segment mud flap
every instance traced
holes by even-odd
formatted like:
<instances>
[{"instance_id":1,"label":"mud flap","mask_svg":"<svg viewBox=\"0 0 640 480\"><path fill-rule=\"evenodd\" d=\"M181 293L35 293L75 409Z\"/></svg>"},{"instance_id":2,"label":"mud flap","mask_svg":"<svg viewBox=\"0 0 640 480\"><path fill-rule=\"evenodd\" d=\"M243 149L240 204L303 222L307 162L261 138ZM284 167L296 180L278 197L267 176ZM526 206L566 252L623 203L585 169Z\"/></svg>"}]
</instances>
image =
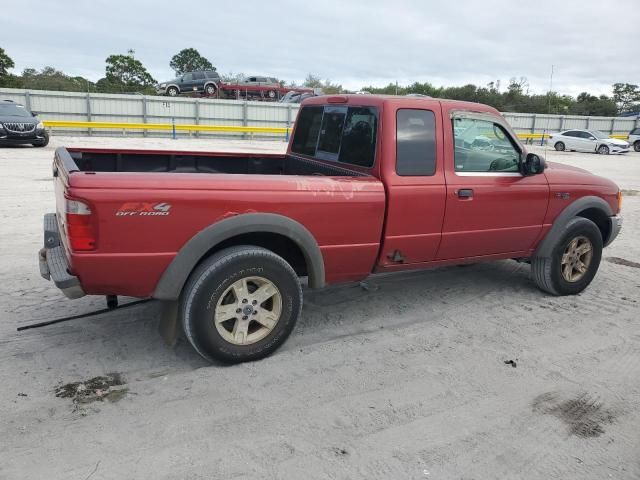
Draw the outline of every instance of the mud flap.
<instances>
[{"instance_id":1,"label":"mud flap","mask_svg":"<svg viewBox=\"0 0 640 480\"><path fill-rule=\"evenodd\" d=\"M161 319L158 328L160 336L169 347L175 346L178 335L178 301L161 301Z\"/></svg>"}]
</instances>

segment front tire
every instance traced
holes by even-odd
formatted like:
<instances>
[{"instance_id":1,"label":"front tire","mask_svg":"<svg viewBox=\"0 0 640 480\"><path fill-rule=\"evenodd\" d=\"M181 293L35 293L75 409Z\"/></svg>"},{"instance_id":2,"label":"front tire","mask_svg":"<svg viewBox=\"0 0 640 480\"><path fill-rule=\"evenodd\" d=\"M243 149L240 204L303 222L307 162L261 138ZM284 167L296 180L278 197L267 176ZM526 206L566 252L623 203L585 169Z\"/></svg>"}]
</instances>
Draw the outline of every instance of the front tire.
<instances>
[{"instance_id":1,"label":"front tire","mask_svg":"<svg viewBox=\"0 0 640 480\"><path fill-rule=\"evenodd\" d=\"M634 147L634 151L639 152L640 152L640 141L636 141L633 146Z\"/></svg>"},{"instance_id":2,"label":"front tire","mask_svg":"<svg viewBox=\"0 0 640 480\"><path fill-rule=\"evenodd\" d=\"M606 145L602 145L598 147L597 152L598 154L605 155L609 155L610 151L609 147Z\"/></svg>"},{"instance_id":3,"label":"front tire","mask_svg":"<svg viewBox=\"0 0 640 480\"><path fill-rule=\"evenodd\" d=\"M603 241L601 233L597 226L591 220L581 217L575 217L567 223L562 234L555 244L549 257L533 257L532 262L532 271L536 284L540 289L553 295L574 295L583 291L591 282L596 274L601 260L603 245Z\"/></svg>"},{"instance_id":4,"label":"front tire","mask_svg":"<svg viewBox=\"0 0 640 480\"><path fill-rule=\"evenodd\" d=\"M565 151L565 144L562 142L557 142L554 146L555 150L558 151Z\"/></svg>"},{"instance_id":5,"label":"front tire","mask_svg":"<svg viewBox=\"0 0 640 480\"><path fill-rule=\"evenodd\" d=\"M33 146L36 147L45 147L48 145L49 141L49 135L45 132L43 136L44 137L42 141L38 143L34 143Z\"/></svg>"},{"instance_id":6,"label":"front tire","mask_svg":"<svg viewBox=\"0 0 640 480\"><path fill-rule=\"evenodd\" d=\"M269 250L253 246L240 246L224 249L207 259L192 273L182 294L180 312L185 335L196 351L207 360L217 360L227 363L237 363L256 360L269 355L282 345L294 328L302 307L302 291L298 277L292 267L282 258Z\"/></svg>"},{"instance_id":7,"label":"front tire","mask_svg":"<svg viewBox=\"0 0 640 480\"><path fill-rule=\"evenodd\" d=\"M177 96L179 92L177 88L172 86L167 89L167 95L173 97Z\"/></svg>"}]
</instances>

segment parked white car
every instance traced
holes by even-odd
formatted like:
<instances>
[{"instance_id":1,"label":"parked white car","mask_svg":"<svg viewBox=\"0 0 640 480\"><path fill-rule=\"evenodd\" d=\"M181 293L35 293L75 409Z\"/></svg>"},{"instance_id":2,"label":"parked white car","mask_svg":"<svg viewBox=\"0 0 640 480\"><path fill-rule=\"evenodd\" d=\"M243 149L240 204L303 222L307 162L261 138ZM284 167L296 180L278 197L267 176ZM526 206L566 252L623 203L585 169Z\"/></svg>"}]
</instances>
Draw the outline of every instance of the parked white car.
<instances>
[{"instance_id":1,"label":"parked white car","mask_svg":"<svg viewBox=\"0 0 640 480\"><path fill-rule=\"evenodd\" d=\"M635 128L629 133L628 138L629 145L630 144L634 146L633 147L636 152L640 152L640 128Z\"/></svg>"},{"instance_id":2,"label":"parked white car","mask_svg":"<svg viewBox=\"0 0 640 480\"><path fill-rule=\"evenodd\" d=\"M551 146L552 144L557 151L568 151L595 152L599 154L622 153L629 152L630 146L628 142L610 137L601 131L595 130L591 130L571 129L555 134L549 136Z\"/></svg>"}]
</instances>

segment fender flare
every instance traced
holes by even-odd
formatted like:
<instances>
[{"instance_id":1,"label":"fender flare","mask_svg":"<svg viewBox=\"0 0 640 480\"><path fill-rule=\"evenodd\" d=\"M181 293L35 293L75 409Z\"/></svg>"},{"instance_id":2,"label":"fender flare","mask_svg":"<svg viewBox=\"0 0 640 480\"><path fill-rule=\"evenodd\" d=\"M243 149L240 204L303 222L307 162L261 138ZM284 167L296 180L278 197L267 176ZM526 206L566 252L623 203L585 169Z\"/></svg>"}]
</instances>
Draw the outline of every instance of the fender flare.
<instances>
[{"instance_id":1,"label":"fender flare","mask_svg":"<svg viewBox=\"0 0 640 480\"><path fill-rule=\"evenodd\" d=\"M177 300L190 274L203 257L215 246L228 239L241 234L265 232L283 235L297 244L303 253L307 265L309 284L310 288L320 288L324 286L325 278L324 261L319 247L314 237L302 224L282 215L266 213L248 213L234 216L210 225L193 236L179 251L162 275L156 287L153 298L161 300Z\"/></svg>"},{"instance_id":2,"label":"fender flare","mask_svg":"<svg viewBox=\"0 0 640 480\"><path fill-rule=\"evenodd\" d=\"M587 209L594 208L601 210L609 217L614 215L608 203L600 197L592 196L586 196L580 198L569 205L558 215L551 228L535 250L534 257L550 257L553 249L559 239L564 232L564 228L571 219L576 217L578 213ZM603 243L607 243L607 239L603 239Z\"/></svg>"}]
</instances>

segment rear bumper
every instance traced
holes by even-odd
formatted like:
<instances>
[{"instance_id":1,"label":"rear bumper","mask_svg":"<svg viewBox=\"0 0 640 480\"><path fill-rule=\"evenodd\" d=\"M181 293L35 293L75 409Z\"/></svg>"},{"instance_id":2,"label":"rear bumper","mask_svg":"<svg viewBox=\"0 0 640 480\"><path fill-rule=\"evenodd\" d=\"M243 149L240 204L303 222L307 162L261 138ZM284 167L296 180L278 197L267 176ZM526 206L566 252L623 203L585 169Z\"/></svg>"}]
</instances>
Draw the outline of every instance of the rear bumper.
<instances>
[{"instance_id":1,"label":"rear bumper","mask_svg":"<svg viewBox=\"0 0 640 480\"><path fill-rule=\"evenodd\" d=\"M69 274L69 266L65 251L60 241L60 236L55 213L51 213L44 216L44 246L38 253L40 273L43 278L53 281L57 288L61 290L66 297L73 299L79 298L86 295L77 276Z\"/></svg>"},{"instance_id":2,"label":"rear bumper","mask_svg":"<svg viewBox=\"0 0 640 480\"><path fill-rule=\"evenodd\" d=\"M620 232L622 227L623 221L622 217L618 215L609 217L610 227L610 234L606 241L605 246L607 246L613 242Z\"/></svg>"}]
</instances>

